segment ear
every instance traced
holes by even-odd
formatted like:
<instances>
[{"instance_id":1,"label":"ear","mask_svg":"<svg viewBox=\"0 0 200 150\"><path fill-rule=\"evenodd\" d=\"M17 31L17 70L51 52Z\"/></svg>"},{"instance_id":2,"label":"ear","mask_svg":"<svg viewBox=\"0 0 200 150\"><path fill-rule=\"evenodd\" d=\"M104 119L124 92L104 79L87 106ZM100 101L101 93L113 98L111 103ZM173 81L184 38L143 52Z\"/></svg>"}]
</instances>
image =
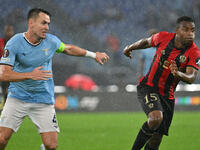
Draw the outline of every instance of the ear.
<instances>
[{"instance_id":1,"label":"ear","mask_svg":"<svg viewBox=\"0 0 200 150\"><path fill-rule=\"evenodd\" d=\"M28 21L28 26L32 26L33 22L33 19L31 17Z\"/></svg>"}]
</instances>

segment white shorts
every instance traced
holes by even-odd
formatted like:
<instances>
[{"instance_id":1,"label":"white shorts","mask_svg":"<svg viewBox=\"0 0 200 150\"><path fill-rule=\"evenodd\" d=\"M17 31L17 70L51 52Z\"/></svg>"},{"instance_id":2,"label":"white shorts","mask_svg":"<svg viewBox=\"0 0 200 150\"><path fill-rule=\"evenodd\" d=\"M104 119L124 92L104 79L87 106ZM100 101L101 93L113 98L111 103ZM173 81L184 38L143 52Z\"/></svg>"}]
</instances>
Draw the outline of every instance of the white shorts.
<instances>
[{"instance_id":1,"label":"white shorts","mask_svg":"<svg viewBox=\"0 0 200 150\"><path fill-rule=\"evenodd\" d=\"M5 105L1 114L0 122L0 126L3 127L11 128L15 133L18 130L25 117L28 116L36 126L38 130L39 133L50 132L60 132L58 124L56 119L56 115L54 105L45 104L39 103L29 103L13 98L7 98Z\"/></svg>"}]
</instances>

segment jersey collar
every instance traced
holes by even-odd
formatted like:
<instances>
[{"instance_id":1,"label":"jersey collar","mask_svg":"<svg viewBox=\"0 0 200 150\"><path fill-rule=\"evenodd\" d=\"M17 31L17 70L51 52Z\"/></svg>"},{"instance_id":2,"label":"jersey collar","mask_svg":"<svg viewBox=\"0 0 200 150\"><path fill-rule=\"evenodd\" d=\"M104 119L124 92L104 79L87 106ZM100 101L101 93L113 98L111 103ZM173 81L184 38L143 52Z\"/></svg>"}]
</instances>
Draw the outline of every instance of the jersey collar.
<instances>
[{"instance_id":1,"label":"jersey collar","mask_svg":"<svg viewBox=\"0 0 200 150\"><path fill-rule=\"evenodd\" d=\"M26 38L25 33L24 31L23 36L24 38L30 45L35 46L39 45L42 41L42 40L39 42L35 44L32 43Z\"/></svg>"}]
</instances>

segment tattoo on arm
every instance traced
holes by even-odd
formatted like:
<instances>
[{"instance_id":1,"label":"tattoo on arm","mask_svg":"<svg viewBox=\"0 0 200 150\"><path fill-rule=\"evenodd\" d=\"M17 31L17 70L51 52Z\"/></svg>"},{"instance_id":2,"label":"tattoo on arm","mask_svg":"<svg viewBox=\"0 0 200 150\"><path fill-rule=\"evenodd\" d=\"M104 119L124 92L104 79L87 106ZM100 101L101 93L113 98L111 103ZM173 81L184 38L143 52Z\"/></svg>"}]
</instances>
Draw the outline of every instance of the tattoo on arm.
<instances>
[{"instance_id":1,"label":"tattoo on arm","mask_svg":"<svg viewBox=\"0 0 200 150\"><path fill-rule=\"evenodd\" d=\"M131 45L130 44L130 49L134 50L139 49L143 49L151 47L151 37L149 38L142 39L136 42Z\"/></svg>"}]
</instances>

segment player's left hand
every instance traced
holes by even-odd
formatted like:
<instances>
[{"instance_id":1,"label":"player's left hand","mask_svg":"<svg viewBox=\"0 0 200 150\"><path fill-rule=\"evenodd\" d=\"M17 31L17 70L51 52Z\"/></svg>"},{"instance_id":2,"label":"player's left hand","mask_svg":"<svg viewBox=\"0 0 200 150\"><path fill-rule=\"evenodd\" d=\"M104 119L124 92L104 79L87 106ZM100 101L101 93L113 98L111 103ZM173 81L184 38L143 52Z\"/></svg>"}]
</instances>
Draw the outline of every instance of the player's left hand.
<instances>
[{"instance_id":1,"label":"player's left hand","mask_svg":"<svg viewBox=\"0 0 200 150\"><path fill-rule=\"evenodd\" d=\"M103 65L105 61L106 63L110 58L106 53L96 52L96 56L95 60L100 64Z\"/></svg>"},{"instance_id":2,"label":"player's left hand","mask_svg":"<svg viewBox=\"0 0 200 150\"><path fill-rule=\"evenodd\" d=\"M178 69L177 65L175 61L171 61L171 63L169 67L171 71L171 73L175 76L177 76Z\"/></svg>"}]
</instances>

